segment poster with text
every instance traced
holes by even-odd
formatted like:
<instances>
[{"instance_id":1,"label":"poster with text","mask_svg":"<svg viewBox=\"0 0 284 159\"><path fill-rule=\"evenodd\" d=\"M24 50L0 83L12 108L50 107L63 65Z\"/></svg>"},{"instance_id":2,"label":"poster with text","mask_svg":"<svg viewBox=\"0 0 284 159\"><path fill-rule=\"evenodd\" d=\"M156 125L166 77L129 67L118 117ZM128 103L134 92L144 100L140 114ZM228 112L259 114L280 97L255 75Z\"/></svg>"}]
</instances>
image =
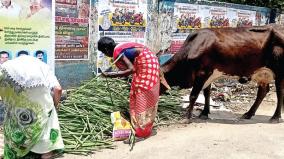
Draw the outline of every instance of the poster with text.
<instances>
[{"instance_id":1,"label":"poster with text","mask_svg":"<svg viewBox=\"0 0 284 159\"><path fill-rule=\"evenodd\" d=\"M199 5L196 5L184 3L175 3L174 6L174 15L176 18L175 24L177 29L173 32L172 37L172 39L169 52L174 53L175 53L179 50L182 45L184 41L187 37L193 30L194 29L200 29L201 27L201 20L202 18L199 9Z\"/></svg>"},{"instance_id":2,"label":"poster with text","mask_svg":"<svg viewBox=\"0 0 284 159\"><path fill-rule=\"evenodd\" d=\"M56 38L55 55L56 59L61 60L88 60L89 58L88 48L89 44L89 26L90 4L90 0L56 0L55 25L56 23L55 30Z\"/></svg>"},{"instance_id":3,"label":"poster with text","mask_svg":"<svg viewBox=\"0 0 284 159\"><path fill-rule=\"evenodd\" d=\"M99 34L99 38L106 36L110 37L114 39L116 43L127 42L137 42L145 45L146 36L145 38L146 33L147 17L147 0L106 0L98 0L98 10ZM98 51L97 58L97 70L98 75L100 72L99 70L105 71L110 67L112 62L112 58L106 57L102 52ZM117 69L113 65L111 70Z\"/></svg>"},{"instance_id":4,"label":"poster with text","mask_svg":"<svg viewBox=\"0 0 284 159\"><path fill-rule=\"evenodd\" d=\"M184 3L175 3L174 8L174 13L177 18L176 24L177 22L177 28L182 30L185 29L196 29L201 28L201 17L199 13L199 5L188 4Z\"/></svg>"},{"instance_id":5,"label":"poster with text","mask_svg":"<svg viewBox=\"0 0 284 159\"><path fill-rule=\"evenodd\" d=\"M99 20L99 25L100 37L105 36L111 37L117 42L136 42L144 44L145 42L145 35L147 19L147 0L117 0L113 1L111 0L107 1L103 0L99 0L98 6Z\"/></svg>"},{"instance_id":6,"label":"poster with text","mask_svg":"<svg viewBox=\"0 0 284 159\"><path fill-rule=\"evenodd\" d=\"M206 27L215 28L229 27L229 19L227 15L227 8L224 7L208 6L205 5L200 7L200 11L203 15L201 16L203 17L202 28L208 28Z\"/></svg>"},{"instance_id":7,"label":"poster with text","mask_svg":"<svg viewBox=\"0 0 284 159\"><path fill-rule=\"evenodd\" d=\"M228 11L228 17L230 17L230 26L233 27L249 27L254 26L257 24L255 23L256 17L256 11L244 10L229 8Z\"/></svg>"},{"instance_id":8,"label":"poster with text","mask_svg":"<svg viewBox=\"0 0 284 159\"><path fill-rule=\"evenodd\" d=\"M10 60L18 57L24 54L35 57L41 60L49 65L54 71L54 51L53 47L54 39L52 10L53 6L53 1L49 0L26 1L20 0L14 0L10 2L8 1L1 1L0 6L0 50L1 54L0 64L5 62L6 60Z\"/></svg>"},{"instance_id":9,"label":"poster with text","mask_svg":"<svg viewBox=\"0 0 284 159\"><path fill-rule=\"evenodd\" d=\"M237 13L237 27L249 27L254 26L256 25L255 20L256 15L256 11L242 10L238 10Z\"/></svg>"}]
</instances>

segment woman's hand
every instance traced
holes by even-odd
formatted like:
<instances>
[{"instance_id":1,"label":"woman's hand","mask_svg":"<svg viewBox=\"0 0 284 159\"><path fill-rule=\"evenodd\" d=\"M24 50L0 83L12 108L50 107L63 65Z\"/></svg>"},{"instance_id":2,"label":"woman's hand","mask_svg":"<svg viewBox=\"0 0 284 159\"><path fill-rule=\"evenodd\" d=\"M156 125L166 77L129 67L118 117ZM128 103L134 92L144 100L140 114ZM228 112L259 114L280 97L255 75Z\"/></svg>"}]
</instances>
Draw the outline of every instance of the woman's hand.
<instances>
[{"instance_id":1,"label":"woman's hand","mask_svg":"<svg viewBox=\"0 0 284 159\"><path fill-rule=\"evenodd\" d=\"M117 77L118 72L103 72L100 74L104 77L113 78L113 77Z\"/></svg>"},{"instance_id":2,"label":"woman's hand","mask_svg":"<svg viewBox=\"0 0 284 159\"><path fill-rule=\"evenodd\" d=\"M60 85L59 86L55 86L53 89L53 97L54 105L57 110L59 110L59 104L62 93L62 89Z\"/></svg>"},{"instance_id":3,"label":"woman's hand","mask_svg":"<svg viewBox=\"0 0 284 159\"><path fill-rule=\"evenodd\" d=\"M104 77L110 77L110 74L107 72L103 72L100 74Z\"/></svg>"},{"instance_id":4,"label":"woman's hand","mask_svg":"<svg viewBox=\"0 0 284 159\"><path fill-rule=\"evenodd\" d=\"M56 111L58 112L60 109L60 108L59 104L55 106Z\"/></svg>"},{"instance_id":5,"label":"woman's hand","mask_svg":"<svg viewBox=\"0 0 284 159\"><path fill-rule=\"evenodd\" d=\"M118 77L125 77L131 74L132 72L133 74L134 68L134 67L128 58L124 56L121 57L123 58L119 59L126 64L127 68L126 70L115 72L105 72L101 71L101 75L104 77L109 77L113 78Z\"/></svg>"}]
</instances>

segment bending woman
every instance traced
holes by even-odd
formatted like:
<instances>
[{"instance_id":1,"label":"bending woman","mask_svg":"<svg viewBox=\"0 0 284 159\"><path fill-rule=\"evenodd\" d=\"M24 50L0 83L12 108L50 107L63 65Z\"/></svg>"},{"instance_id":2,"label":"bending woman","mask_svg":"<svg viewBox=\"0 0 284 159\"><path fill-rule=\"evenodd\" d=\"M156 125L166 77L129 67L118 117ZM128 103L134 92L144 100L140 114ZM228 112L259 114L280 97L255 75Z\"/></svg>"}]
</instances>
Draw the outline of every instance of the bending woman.
<instances>
[{"instance_id":1,"label":"bending woman","mask_svg":"<svg viewBox=\"0 0 284 159\"><path fill-rule=\"evenodd\" d=\"M30 154L38 156L37 158L47 159L54 158L53 154L54 150L59 150L64 148L63 140L62 139L57 114L55 107L59 102L61 95L61 88L56 78L47 65L38 59L27 55L23 55L15 59L6 62L0 66L0 95L2 98L6 108L6 112L4 122L4 159L31 158L25 155Z\"/></svg>"},{"instance_id":2,"label":"bending woman","mask_svg":"<svg viewBox=\"0 0 284 159\"><path fill-rule=\"evenodd\" d=\"M120 77L127 76L132 74L132 80L130 94L130 110L131 122L134 127L135 133L137 137L145 138L150 136L152 132L153 124L157 111L159 95L160 81L159 76L160 70L158 60L154 53L142 44L131 42L122 43L117 45L112 38L106 37L102 37L98 42L98 50L99 50L109 57L113 57L116 65L121 71L115 72L103 72L103 75L107 77Z\"/></svg>"}]
</instances>

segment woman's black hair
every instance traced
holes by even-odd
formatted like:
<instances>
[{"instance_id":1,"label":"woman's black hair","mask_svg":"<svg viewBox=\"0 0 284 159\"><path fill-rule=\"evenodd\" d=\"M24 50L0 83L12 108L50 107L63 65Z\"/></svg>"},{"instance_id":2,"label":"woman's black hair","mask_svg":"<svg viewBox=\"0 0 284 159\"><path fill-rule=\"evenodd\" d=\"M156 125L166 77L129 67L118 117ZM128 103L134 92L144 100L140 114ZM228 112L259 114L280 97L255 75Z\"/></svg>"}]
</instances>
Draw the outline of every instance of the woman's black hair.
<instances>
[{"instance_id":1,"label":"woman's black hair","mask_svg":"<svg viewBox=\"0 0 284 159\"><path fill-rule=\"evenodd\" d=\"M98 50L102 52L107 56L111 57L113 56L113 52L116 45L116 44L112 38L108 37L102 37L98 42Z\"/></svg>"}]
</instances>

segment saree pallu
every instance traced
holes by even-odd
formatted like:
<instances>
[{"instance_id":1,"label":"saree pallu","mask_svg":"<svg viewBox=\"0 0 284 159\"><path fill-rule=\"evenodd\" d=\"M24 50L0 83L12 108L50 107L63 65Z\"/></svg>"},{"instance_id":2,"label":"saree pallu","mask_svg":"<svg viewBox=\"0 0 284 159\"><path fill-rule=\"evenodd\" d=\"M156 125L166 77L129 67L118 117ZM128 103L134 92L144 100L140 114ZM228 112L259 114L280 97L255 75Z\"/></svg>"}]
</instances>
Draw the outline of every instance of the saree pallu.
<instances>
[{"instance_id":1,"label":"saree pallu","mask_svg":"<svg viewBox=\"0 0 284 159\"><path fill-rule=\"evenodd\" d=\"M134 63L134 70L133 77L131 85L130 96L130 110L131 122L133 126L135 131L135 135L138 137L148 137L151 135L154 121L156 116L158 106L159 92L160 85L159 80L159 65L157 57L147 48L144 47L142 52L135 58Z\"/></svg>"},{"instance_id":2,"label":"saree pallu","mask_svg":"<svg viewBox=\"0 0 284 159\"><path fill-rule=\"evenodd\" d=\"M133 75L133 79L131 87L130 98L130 110L131 120L134 126L135 132L137 137L147 137L151 135L154 121L157 113L159 94L160 83L159 80L159 66L158 59L148 48L144 48L142 52L135 59L134 64L135 72Z\"/></svg>"}]
</instances>

